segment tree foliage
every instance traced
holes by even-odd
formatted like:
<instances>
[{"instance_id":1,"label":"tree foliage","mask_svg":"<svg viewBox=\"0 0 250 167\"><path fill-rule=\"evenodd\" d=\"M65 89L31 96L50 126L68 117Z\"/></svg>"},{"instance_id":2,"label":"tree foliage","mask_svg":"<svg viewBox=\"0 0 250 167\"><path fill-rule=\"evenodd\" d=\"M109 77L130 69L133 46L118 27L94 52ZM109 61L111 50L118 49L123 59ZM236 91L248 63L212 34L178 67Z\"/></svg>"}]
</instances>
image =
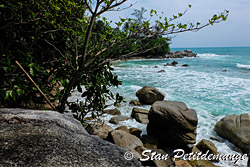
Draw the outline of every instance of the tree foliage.
<instances>
[{"instance_id":1,"label":"tree foliage","mask_svg":"<svg viewBox=\"0 0 250 167\"><path fill-rule=\"evenodd\" d=\"M77 119L83 121L86 114L91 113L93 117L100 115L106 106L107 99L115 99L116 103L123 100L119 94L113 95L110 91L110 87L117 86L121 84L116 75L112 73L112 69L110 61L117 55L123 57L141 54L162 54L168 51L168 41L172 39L170 35L187 31L196 31L207 26L226 20L229 11L225 11L218 15L214 15L206 24L194 23L187 24L174 22L185 14L188 10L168 18L158 14L154 9L149 12L150 18L147 19L142 16L147 11L143 8L140 10L135 10L133 14L136 18L120 18L120 21L116 22L116 27L111 27L111 22L100 16L107 11L120 11L119 7L128 0L113 0L81 1L58 0L39 1L29 0L25 1L3 1L0 5L0 72L2 76L0 78L0 105L3 107L24 107L31 99L36 103L45 103L43 98L37 95L37 90L25 76L19 68L15 65L15 61L19 61L22 66L26 69L40 87L52 101L59 101L58 111L64 112L66 104L69 104ZM74 103L69 103L68 98L74 88L82 93L82 99ZM57 88L56 95L50 91L59 84L63 85L63 89ZM85 85L83 91L81 85Z\"/></svg>"},{"instance_id":2,"label":"tree foliage","mask_svg":"<svg viewBox=\"0 0 250 167\"><path fill-rule=\"evenodd\" d=\"M53 0L45 1L3 1L0 10L0 54L1 58L0 62L1 66L1 81L0 91L1 105L16 107L23 105L30 99L32 99L37 102L41 100L36 95L37 91L36 89L16 65L14 61L19 61L45 93L49 94L54 85L59 81L65 86L66 82L74 68L75 64L74 61L69 61L74 59L72 52L74 51L69 41L76 40L81 33L84 33L84 27L87 25L82 23L83 16L85 15L85 6L83 2L63 1L58 2Z\"/></svg>"}]
</instances>

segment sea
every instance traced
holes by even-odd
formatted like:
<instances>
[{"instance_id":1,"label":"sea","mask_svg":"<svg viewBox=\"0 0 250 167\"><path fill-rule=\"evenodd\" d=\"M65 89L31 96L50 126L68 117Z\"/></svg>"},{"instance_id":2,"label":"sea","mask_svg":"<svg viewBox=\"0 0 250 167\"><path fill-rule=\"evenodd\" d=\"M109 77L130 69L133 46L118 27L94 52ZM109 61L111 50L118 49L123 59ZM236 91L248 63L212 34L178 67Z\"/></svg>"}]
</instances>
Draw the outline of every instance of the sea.
<instances>
[{"instance_id":1,"label":"sea","mask_svg":"<svg viewBox=\"0 0 250 167\"><path fill-rule=\"evenodd\" d=\"M114 128L124 125L129 128L134 127L143 130L142 134L146 134L146 125L138 123L131 117L131 113L134 106L129 105L129 100L137 99L136 95L136 91L145 86L155 87L165 94L165 100L172 101L182 101L189 107L196 111L198 117L197 138L196 136L197 143L203 139L207 139L213 142L220 154L239 154L240 150L227 140L222 138L213 130L216 123L224 117L228 115L235 114L239 115L243 113L250 113L250 47L209 47L207 48L174 48L170 51L183 51L187 49L191 50L195 53L197 53L197 57L189 58L163 59L146 59L123 61L117 61L113 62L114 73L118 75L118 79L122 81L122 85L117 88L112 88L113 93L118 93L124 97L126 102L121 104L118 108L123 115L131 118L126 121L122 121L117 125L110 124L108 121L113 116L109 115L105 115L101 118L106 121L106 123ZM231 161L222 161L213 164L220 166L227 167L246 167L247 159L239 161L235 164ZM173 61L178 61L177 67L167 66L163 65ZM73 93L72 101L74 101L82 95L78 93ZM210 140L210 137L214 137L223 141L222 143L214 140ZM150 109L151 105L144 105L139 108ZM183 64L188 64L188 67L182 67ZM161 70L165 70L165 72L157 73Z\"/></svg>"},{"instance_id":2,"label":"sea","mask_svg":"<svg viewBox=\"0 0 250 167\"><path fill-rule=\"evenodd\" d=\"M203 139L208 139L212 136L222 140L223 143L212 141L217 148L220 154L238 154L240 150L228 141L218 136L213 129L216 123L225 116L232 114L238 114L246 113L250 114L250 47L209 47L207 48L174 48L170 51L183 51L187 49L191 50L195 53L197 53L197 57L193 58L159 59L149 59L122 61L117 61L113 63L114 71L123 84L117 88L112 88L113 92L124 96L126 103L123 103L118 109L126 116L130 117L133 106L128 105L130 100L137 99L135 92L144 86L150 86L155 87L165 94L165 100L174 101L182 101L190 108L194 109L197 113L198 117L197 142ZM136 127L142 129L144 134L146 134L146 125L141 124L132 119L122 122L118 125L108 124L114 127L125 125L129 127ZM248 160L242 160L235 164L231 161L223 161L214 164L226 167L235 166L246 166ZM178 61L177 67L164 66L164 64L173 62L171 61ZM145 105L140 108L150 109L150 105ZM105 116L107 123L111 116ZM190 67L182 67L183 64L188 64ZM165 72L157 73L161 70L165 70Z\"/></svg>"}]
</instances>

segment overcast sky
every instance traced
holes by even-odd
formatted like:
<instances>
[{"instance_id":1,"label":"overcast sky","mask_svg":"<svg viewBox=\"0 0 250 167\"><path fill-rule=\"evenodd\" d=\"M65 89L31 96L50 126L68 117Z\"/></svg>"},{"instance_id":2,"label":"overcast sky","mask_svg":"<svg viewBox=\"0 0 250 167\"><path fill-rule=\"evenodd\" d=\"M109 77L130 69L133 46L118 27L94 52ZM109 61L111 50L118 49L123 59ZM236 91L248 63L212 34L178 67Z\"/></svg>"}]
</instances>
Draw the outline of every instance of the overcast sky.
<instances>
[{"instance_id":1,"label":"overcast sky","mask_svg":"<svg viewBox=\"0 0 250 167\"><path fill-rule=\"evenodd\" d=\"M197 32L187 32L179 34L172 40L172 44L170 45L172 48L177 47L229 47L246 46L250 46L250 0L128 0L127 6L132 3L135 5L129 9L123 11L117 12L110 12L104 15L112 20L116 20L120 17L132 17L130 15L133 11L133 9L139 9L142 7L146 8L149 12L152 8L160 12L164 12L164 16L169 17L180 12L184 11L191 3L192 7L185 16L178 21L183 22L189 21L194 22L200 21L198 22L204 23L214 15L225 10L229 10L229 16L227 22L222 22L213 26L208 27Z\"/></svg>"}]
</instances>

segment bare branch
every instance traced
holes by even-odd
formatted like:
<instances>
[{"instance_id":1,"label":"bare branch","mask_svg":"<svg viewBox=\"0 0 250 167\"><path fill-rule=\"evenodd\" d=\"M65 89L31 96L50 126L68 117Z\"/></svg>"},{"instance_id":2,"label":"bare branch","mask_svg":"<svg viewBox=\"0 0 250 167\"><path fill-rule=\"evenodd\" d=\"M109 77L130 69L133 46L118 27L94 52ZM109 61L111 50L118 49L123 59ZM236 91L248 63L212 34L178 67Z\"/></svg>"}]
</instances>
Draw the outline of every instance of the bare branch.
<instances>
[{"instance_id":1,"label":"bare branch","mask_svg":"<svg viewBox=\"0 0 250 167\"><path fill-rule=\"evenodd\" d=\"M210 23L206 23L208 24L205 24L199 27L197 25L195 28L191 27L187 29L175 29L173 28L170 32L166 32L161 35L170 35L180 33L182 32L193 31L195 32L201 29L210 25L212 24ZM221 22L218 20L214 20L216 21L212 21L213 24Z\"/></svg>"},{"instance_id":2,"label":"bare branch","mask_svg":"<svg viewBox=\"0 0 250 167\"><path fill-rule=\"evenodd\" d=\"M53 46L54 49L59 52L60 55L64 58L65 58L65 56L56 46L45 39L44 40L45 42L51 46Z\"/></svg>"},{"instance_id":3,"label":"bare branch","mask_svg":"<svg viewBox=\"0 0 250 167\"><path fill-rule=\"evenodd\" d=\"M174 18L171 18L167 21L170 22L171 22L175 20L180 18L187 13L190 8L188 8L181 14L183 15L179 15Z\"/></svg>"},{"instance_id":4,"label":"bare branch","mask_svg":"<svg viewBox=\"0 0 250 167\"><path fill-rule=\"evenodd\" d=\"M113 9L115 8L112 9L107 10L109 11L122 11L128 9L136 4L135 2L134 4L130 4L129 6L123 8Z\"/></svg>"},{"instance_id":5,"label":"bare branch","mask_svg":"<svg viewBox=\"0 0 250 167\"><path fill-rule=\"evenodd\" d=\"M92 64L90 63L93 63L97 58L97 57L105 52L109 49L111 48L122 41L128 38L128 36L124 38L119 40L118 41L113 43L112 45L111 43L111 46L104 48L95 54L94 58L90 61L89 62L86 66L86 67L90 67L88 66Z\"/></svg>"},{"instance_id":6,"label":"bare branch","mask_svg":"<svg viewBox=\"0 0 250 167\"><path fill-rule=\"evenodd\" d=\"M116 0L112 0L110 4L103 8L102 9L101 11L97 13L97 15L101 15L103 13L116 7L119 6L127 1L128 0L122 0L119 2L116 1L116 3L112 5L112 3Z\"/></svg>"},{"instance_id":7,"label":"bare branch","mask_svg":"<svg viewBox=\"0 0 250 167\"><path fill-rule=\"evenodd\" d=\"M94 13L91 7L88 3L87 0L84 0L87 7L93 16Z\"/></svg>"}]
</instances>

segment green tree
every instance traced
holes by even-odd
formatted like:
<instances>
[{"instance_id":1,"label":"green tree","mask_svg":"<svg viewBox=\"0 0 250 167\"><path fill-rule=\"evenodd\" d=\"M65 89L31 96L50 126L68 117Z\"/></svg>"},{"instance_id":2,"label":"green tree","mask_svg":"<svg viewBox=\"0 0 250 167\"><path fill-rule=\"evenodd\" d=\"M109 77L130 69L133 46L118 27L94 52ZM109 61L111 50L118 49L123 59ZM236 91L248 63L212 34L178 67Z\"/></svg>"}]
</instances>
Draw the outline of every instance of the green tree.
<instances>
[{"instance_id":1,"label":"green tree","mask_svg":"<svg viewBox=\"0 0 250 167\"><path fill-rule=\"evenodd\" d=\"M60 111L63 111L66 102L70 92L76 83L76 79L80 76L81 72L86 70L97 59L101 59L100 63L101 62L106 63L107 58L111 58L108 53L115 47L122 47L149 39L154 36L169 35L187 31L196 31L209 25L213 25L214 23L218 23L227 19L228 11L223 12L219 15L215 15L210 19L208 23L201 25L200 23L192 24L194 23L186 24L179 23L177 24L172 24L173 21L181 17L185 14L187 10L182 13L178 13L178 15L171 18L163 17L159 16L159 19L156 19L155 23L151 24L150 21L151 18L140 25L135 21L129 18L125 19L121 17L119 22L116 22L117 28L121 29L126 22L130 23L125 30L118 33L109 27L107 31L103 34L103 38L107 45L99 45L101 46L98 51L93 53L89 48L89 44L91 37L96 18L102 14L109 11L119 9L114 9L127 1L128 0L98 0L95 2L85 0L88 9L91 14L91 18L88 24L88 29L85 38L84 42L83 54L80 63L79 69L75 72L70 81L66 89L66 91L61 101L61 106ZM136 50L125 55L137 54L141 52L141 48L137 48ZM150 10L150 17L158 16L156 10ZM157 44L149 47L148 49L149 51L162 45ZM104 20L107 25L108 23L105 18ZM137 35L142 34L144 35Z\"/></svg>"},{"instance_id":2,"label":"green tree","mask_svg":"<svg viewBox=\"0 0 250 167\"><path fill-rule=\"evenodd\" d=\"M119 94L113 95L109 88L112 86L117 86L121 84L116 75L112 73L112 68L110 62L115 55L113 53L118 53L122 56L128 56L136 54L140 54L151 51L153 54L156 48L160 48L164 51L167 45L163 41L169 40L170 35L187 31L196 31L207 26L226 20L228 14L227 10L219 15L215 15L205 24L196 23L182 24L184 23L173 24L173 21L183 16L186 11L170 18L159 16L155 10L150 10L150 17L148 20L144 19L139 15L142 20L138 22L130 18L120 18L120 21L116 22L117 27L114 28L110 26L110 22L105 18L99 17L104 13L109 11L120 10L119 7L129 0L119 0L75 1L63 0L59 1L55 0L41 1L28 0L23 2L15 1L3 1L0 5L0 54L1 58L0 63L0 70L2 77L0 77L0 105L14 107L26 102L31 99L37 99L38 102L45 100L41 97L36 96L37 91L21 71L14 63L17 60L21 63L51 100L59 100L60 104L57 108L58 111L64 112L66 104L69 104L68 99L72 90L76 88L85 100L70 104L76 118L82 121L87 113L91 112L93 117L100 115L106 106L106 100L115 98L117 103L123 99ZM65 88L61 90L57 89L57 96L51 95L51 90L59 82ZM85 90L81 90L81 85L85 85ZM123 49L119 50L119 48L128 48L128 50ZM150 20L156 20L151 23ZM129 49L132 45L133 49Z\"/></svg>"},{"instance_id":3,"label":"green tree","mask_svg":"<svg viewBox=\"0 0 250 167\"><path fill-rule=\"evenodd\" d=\"M64 0L59 2L54 0L36 2L38 1L28 0L30 1L2 1L0 9L0 72L2 76L0 78L0 106L6 106L17 107L25 105L30 99L38 103L44 99L36 95L37 91L36 89L17 66L14 61L19 61L29 73L45 93L49 95L52 89L57 83L59 81L65 86L66 82L70 75L74 70L75 66L74 58L75 54L71 54L74 52L73 44L84 31L85 24L84 19L86 8L83 2L68 1Z\"/></svg>"}]
</instances>

